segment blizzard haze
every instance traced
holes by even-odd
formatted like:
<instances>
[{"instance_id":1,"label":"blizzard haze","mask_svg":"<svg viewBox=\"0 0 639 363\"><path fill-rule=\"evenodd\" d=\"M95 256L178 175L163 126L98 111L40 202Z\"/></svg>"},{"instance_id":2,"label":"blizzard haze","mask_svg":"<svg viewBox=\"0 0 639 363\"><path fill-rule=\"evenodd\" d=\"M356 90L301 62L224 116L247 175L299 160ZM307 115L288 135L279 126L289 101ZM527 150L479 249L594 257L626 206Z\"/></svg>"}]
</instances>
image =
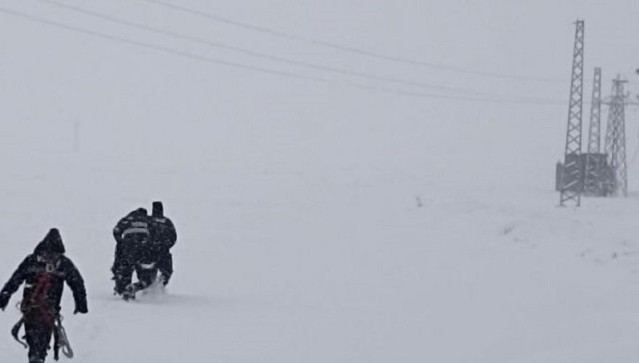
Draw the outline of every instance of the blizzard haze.
<instances>
[{"instance_id":1,"label":"blizzard haze","mask_svg":"<svg viewBox=\"0 0 639 363\"><path fill-rule=\"evenodd\" d=\"M637 94L639 3L635 1L488 1L286 0L229 2L196 0L0 0L1 194L0 214L0 284L4 282L52 226L60 229L68 254L86 279L90 313L75 317L69 290L62 301L65 326L78 361L95 363L260 362L625 363L639 357L639 254L637 144L638 111L630 106L626 114L630 196L625 199L584 199L581 209L557 208L560 196L554 190L555 163L563 158L575 19L585 19L585 101L590 100L593 67L603 67L603 93L606 97L617 74L628 79L627 90ZM161 200L177 227L178 241L173 251L176 272L166 293L149 293L128 304L113 296L110 272L115 244L111 232L117 220L140 205L150 209L152 200ZM17 293L0 319L0 362L26 361L26 353L8 334L19 317ZM584 103L584 121L588 121L589 103Z\"/></svg>"}]
</instances>

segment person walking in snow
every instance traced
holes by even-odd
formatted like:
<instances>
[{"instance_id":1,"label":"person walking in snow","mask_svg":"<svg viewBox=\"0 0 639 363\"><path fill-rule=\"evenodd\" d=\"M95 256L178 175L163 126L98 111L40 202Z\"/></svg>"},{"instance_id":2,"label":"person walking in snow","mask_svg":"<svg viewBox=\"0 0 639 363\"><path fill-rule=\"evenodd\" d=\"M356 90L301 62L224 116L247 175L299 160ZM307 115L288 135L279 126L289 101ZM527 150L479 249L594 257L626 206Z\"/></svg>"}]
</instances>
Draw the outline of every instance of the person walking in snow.
<instances>
[{"instance_id":1,"label":"person walking in snow","mask_svg":"<svg viewBox=\"0 0 639 363\"><path fill-rule=\"evenodd\" d=\"M177 237L173 222L164 215L162 202L156 200L152 205L152 215L149 217L145 208L139 208L130 213L118 222L113 231L116 242L115 260L112 269L115 284L114 293L122 296L124 300L134 299L137 292L146 289L157 281L164 287L168 283L173 273L172 255L170 250L175 244ZM138 282L132 283L132 277L134 270L138 278Z\"/></svg>"},{"instance_id":2,"label":"person walking in snow","mask_svg":"<svg viewBox=\"0 0 639 363\"><path fill-rule=\"evenodd\" d=\"M121 295L126 300L134 298L135 292L148 286L145 269L139 264L146 259L145 250L149 245L150 236L149 225L150 220L146 208L138 208L119 220L113 230L113 235L116 242L115 256L112 268L113 277L111 278L115 281L114 294ZM132 284L132 274L136 271L140 282Z\"/></svg>"},{"instance_id":3,"label":"person walking in snow","mask_svg":"<svg viewBox=\"0 0 639 363\"><path fill-rule=\"evenodd\" d=\"M164 215L163 205L161 201L154 201L152 204L152 211L150 229L150 236L153 246L153 250L149 252L156 257L152 258L157 262L157 267L160 274L159 278L162 285L167 285L173 273L173 260L170 250L175 244L177 239L177 235L175 227L172 221Z\"/></svg>"},{"instance_id":4,"label":"person walking in snow","mask_svg":"<svg viewBox=\"0 0 639 363\"><path fill-rule=\"evenodd\" d=\"M85 315L88 311L85 286L82 276L71 260L65 256L65 248L58 229L52 228L35 248L34 252L26 257L16 270L0 292L0 309L5 309L13 293L17 291L24 281L23 297L20 305L20 309L23 315L12 331L16 340L20 327L24 325L28 350L28 358L30 363L43 363L46 357L52 335L54 339L54 356L56 360L61 338L66 344L66 336L60 323L60 304L65 281L72 291L75 304L74 314L80 313Z\"/></svg>"}]
</instances>

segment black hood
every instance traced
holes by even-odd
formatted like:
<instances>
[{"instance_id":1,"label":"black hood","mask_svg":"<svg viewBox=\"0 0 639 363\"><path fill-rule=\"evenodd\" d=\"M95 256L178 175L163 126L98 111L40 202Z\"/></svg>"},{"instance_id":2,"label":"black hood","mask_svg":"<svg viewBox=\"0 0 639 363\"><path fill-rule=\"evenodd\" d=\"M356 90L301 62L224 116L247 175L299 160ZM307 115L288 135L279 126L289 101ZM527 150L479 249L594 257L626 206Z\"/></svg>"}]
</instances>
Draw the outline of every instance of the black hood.
<instances>
[{"instance_id":1,"label":"black hood","mask_svg":"<svg viewBox=\"0 0 639 363\"><path fill-rule=\"evenodd\" d=\"M51 228L42 241L35 247L34 253L39 254L46 252L60 253L61 254L65 253L65 248L63 243L59 231L55 228Z\"/></svg>"}]
</instances>

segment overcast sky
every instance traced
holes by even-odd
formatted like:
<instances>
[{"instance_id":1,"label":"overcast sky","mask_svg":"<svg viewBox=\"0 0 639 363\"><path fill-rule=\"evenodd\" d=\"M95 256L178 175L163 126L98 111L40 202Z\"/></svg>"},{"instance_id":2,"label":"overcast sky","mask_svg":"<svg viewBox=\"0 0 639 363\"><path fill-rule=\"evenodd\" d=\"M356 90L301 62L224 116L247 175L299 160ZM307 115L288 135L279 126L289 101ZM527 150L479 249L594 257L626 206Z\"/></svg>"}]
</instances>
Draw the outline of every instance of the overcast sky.
<instances>
[{"instance_id":1,"label":"overcast sky","mask_svg":"<svg viewBox=\"0 0 639 363\"><path fill-rule=\"evenodd\" d=\"M552 180L553 163L562 157L575 19L586 20L586 83L591 82L593 66L603 67L605 96L610 90L610 79L619 73L631 80L630 89L637 88L639 60L636 37L639 32L639 3L635 1L497 1L390 1L374 0L318 1L282 0L275 1L135 0L84 1L72 0L18 0L0 2L0 40L3 51L0 60L4 156L21 152L42 159L58 152L81 151L85 155L138 159L141 164L163 166L170 161L198 168L205 164L214 167L230 160L244 167L267 164L289 170L360 166L412 168L430 161L418 155L448 154L451 159L439 166L468 159L468 153L480 150L477 162L490 161L507 149L515 155L542 154L526 167L509 167L516 159L493 161L494 171L511 168L513 173L544 171L543 179ZM637 111L628 111L629 154L634 151ZM504 128L518 129L521 124L535 124L538 128L514 135ZM391 155L404 147L401 160ZM583 96L588 100L591 92L587 86Z\"/></svg>"}]
</instances>

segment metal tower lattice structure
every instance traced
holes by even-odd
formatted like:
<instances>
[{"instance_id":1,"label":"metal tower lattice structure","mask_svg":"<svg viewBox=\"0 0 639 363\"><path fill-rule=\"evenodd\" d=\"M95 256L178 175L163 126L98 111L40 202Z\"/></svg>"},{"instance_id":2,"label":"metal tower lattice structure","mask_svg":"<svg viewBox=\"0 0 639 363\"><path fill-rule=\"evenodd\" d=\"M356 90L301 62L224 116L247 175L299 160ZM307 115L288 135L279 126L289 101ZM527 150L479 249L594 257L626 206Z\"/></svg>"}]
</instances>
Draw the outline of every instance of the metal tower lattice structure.
<instances>
[{"instance_id":1,"label":"metal tower lattice structure","mask_svg":"<svg viewBox=\"0 0 639 363\"><path fill-rule=\"evenodd\" d=\"M564 166L560 188L560 205L564 206L569 202L573 203L579 206L583 189L583 185L581 153L582 133L583 93L584 40L584 20L577 20L576 27L573 54L572 70L569 107L565 151Z\"/></svg>"},{"instance_id":2,"label":"metal tower lattice structure","mask_svg":"<svg viewBox=\"0 0 639 363\"><path fill-rule=\"evenodd\" d=\"M613 82L612 94L609 106L605 145L605 151L608 157L608 162L612 171L612 175L609 182L612 196L627 196L627 173L626 150L625 123L625 111L626 95L624 89L624 85L627 81L623 80L618 76Z\"/></svg>"},{"instance_id":3,"label":"metal tower lattice structure","mask_svg":"<svg viewBox=\"0 0 639 363\"><path fill-rule=\"evenodd\" d=\"M604 175L602 175L603 167L602 162L605 161L604 156L601 152L601 68L597 66L594 70L594 76L591 103L591 108L589 128L587 151L585 171L584 190L584 195L602 195L603 179Z\"/></svg>"}]
</instances>

